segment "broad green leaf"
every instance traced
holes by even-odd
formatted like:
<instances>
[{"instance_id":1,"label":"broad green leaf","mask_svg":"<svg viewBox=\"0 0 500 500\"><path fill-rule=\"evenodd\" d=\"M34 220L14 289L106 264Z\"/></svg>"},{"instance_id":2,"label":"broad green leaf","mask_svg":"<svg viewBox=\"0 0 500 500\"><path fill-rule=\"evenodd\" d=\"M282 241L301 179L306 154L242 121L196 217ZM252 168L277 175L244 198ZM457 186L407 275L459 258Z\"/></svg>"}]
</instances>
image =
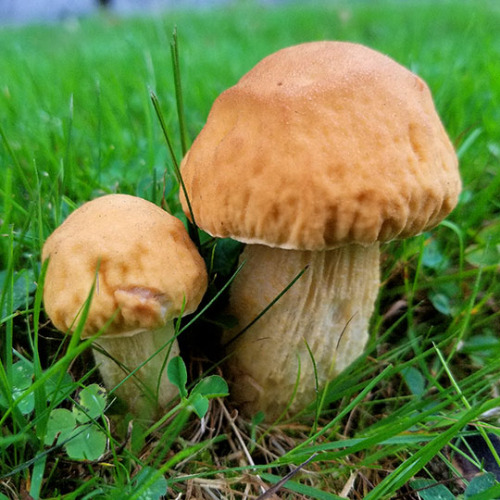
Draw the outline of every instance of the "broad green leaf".
<instances>
[{"instance_id":1,"label":"broad green leaf","mask_svg":"<svg viewBox=\"0 0 500 500\"><path fill-rule=\"evenodd\" d=\"M46 434L44 440L44 444L47 446L51 446L57 438L57 444L60 444L70 437L77 424L76 419L72 412L66 409L56 409L51 412L48 420Z\"/></svg>"},{"instance_id":2,"label":"broad green leaf","mask_svg":"<svg viewBox=\"0 0 500 500\"><path fill-rule=\"evenodd\" d=\"M467 499L474 495L484 494L485 492L496 484L495 476L491 473L481 473L474 477L470 482L465 492L465 498Z\"/></svg>"},{"instance_id":3,"label":"broad green leaf","mask_svg":"<svg viewBox=\"0 0 500 500\"><path fill-rule=\"evenodd\" d=\"M452 313L452 307L450 298L446 295L442 293L438 293L430 292L429 294L429 298L432 304L437 311L444 315L450 316Z\"/></svg>"},{"instance_id":4,"label":"broad green leaf","mask_svg":"<svg viewBox=\"0 0 500 500\"><path fill-rule=\"evenodd\" d=\"M419 497L423 500L455 500L455 495L448 490L443 484L437 484L435 480L429 479L416 479L410 483L411 487L418 492Z\"/></svg>"},{"instance_id":5,"label":"broad green leaf","mask_svg":"<svg viewBox=\"0 0 500 500\"><path fill-rule=\"evenodd\" d=\"M488 246L488 245L492 245L499 244L500 240L500 221L493 220L495 221L489 221L486 226L481 229L475 236L476 240L481 242Z\"/></svg>"},{"instance_id":6,"label":"broad green leaf","mask_svg":"<svg viewBox=\"0 0 500 500\"><path fill-rule=\"evenodd\" d=\"M66 452L70 458L75 459L97 460L105 452L107 439L105 434L96 426L92 424L86 424L77 427L73 430L71 438L65 445Z\"/></svg>"},{"instance_id":7,"label":"broad green leaf","mask_svg":"<svg viewBox=\"0 0 500 500\"><path fill-rule=\"evenodd\" d=\"M402 375L411 392L417 396L421 396L425 393L426 389L426 383L425 378L419 370L415 368L410 366L411 367L404 368L401 372Z\"/></svg>"},{"instance_id":8,"label":"broad green leaf","mask_svg":"<svg viewBox=\"0 0 500 500\"><path fill-rule=\"evenodd\" d=\"M498 245L489 245L484 246L476 245L472 245L468 247L465 259L470 264L479 267L493 265L497 265L500 261L500 249Z\"/></svg>"},{"instance_id":9,"label":"broad green leaf","mask_svg":"<svg viewBox=\"0 0 500 500\"><path fill-rule=\"evenodd\" d=\"M200 419L204 417L207 412L209 407L209 403L208 399L204 396L198 393L195 393L190 396L189 400L190 406L196 414Z\"/></svg>"},{"instance_id":10,"label":"broad green leaf","mask_svg":"<svg viewBox=\"0 0 500 500\"><path fill-rule=\"evenodd\" d=\"M467 500L500 500L500 484L496 483L495 485L485 490L483 490L476 494L468 496L463 496Z\"/></svg>"},{"instance_id":11,"label":"broad green leaf","mask_svg":"<svg viewBox=\"0 0 500 500\"><path fill-rule=\"evenodd\" d=\"M429 268L437 270L445 268L449 265L448 259L441 251L438 243L435 239L429 238L426 242L423 251L422 257L422 261L423 265Z\"/></svg>"},{"instance_id":12,"label":"broad green leaf","mask_svg":"<svg viewBox=\"0 0 500 500\"><path fill-rule=\"evenodd\" d=\"M171 383L175 385L178 389L182 398L187 396L186 384L187 382L187 372L185 364L183 360L180 356L176 356L170 360L168 365L167 370L168 377Z\"/></svg>"},{"instance_id":13,"label":"broad green leaf","mask_svg":"<svg viewBox=\"0 0 500 500\"><path fill-rule=\"evenodd\" d=\"M220 397L227 396L229 393L228 386L226 382L222 377L216 375L212 375L203 379L193 388L192 393L197 393L208 398Z\"/></svg>"},{"instance_id":14,"label":"broad green leaf","mask_svg":"<svg viewBox=\"0 0 500 500\"><path fill-rule=\"evenodd\" d=\"M76 406L73 409L76 419L81 423L86 423L92 419L96 419L100 417L104 414L104 410L106 406L106 393L104 389L97 384L92 384L81 391L79 395L78 400L80 407Z\"/></svg>"},{"instance_id":15,"label":"broad green leaf","mask_svg":"<svg viewBox=\"0 0 500 500\"><path fill-rule=\"evenodd\" d=\"M24 359L21 359L13 365L12 381L13 387L18 389L23 390L29 387L33 381L34 371L33 363Z\"/></svg>"},{"instance_id":16,"label":"broad green leaf","mask_svg":"<svg viewBox=\"0 0 500 500\"><path fill-rule=\"evenodd\" d=\"M31 270L23 269L22 271L14 272L13 280L14 282L12 292L12 297L13 307L12 311L8 310L8 301L5 301L0 312L0 319L4 318L19 309L23 309L32 302L32 293L36 290L36 285L34 275ZM5 282L8 276L7 271L3 270L0 273L0 292L5 285Z\"/></svg>"},{"instance_id":17,"label":"broad green leaf","mask_svg":"<svg viewBox=\"0 0 500 500\"><path fill-rule=\"evenodd\" d=\"M487 361L488 358L495 359L497 358L500 351L500 338L493 332L488 332L483 335L476 335L472 336L466 340L461 348L461 352L468 354L480 365L484 365Z\"/></svg>"},{"instance_id":18,"label":"broad green leaf","mask_svg":"<svg viewBox=\"0 0 500 500\"><path fill-rule=\"evenodd\" d=\"M34 372L33 364L29 361L22 359L13 364L12 377L11 396L14 401L22 397L29 389L33 382ZM32 412L34 408L34 393L31 392L19 402L18 407L22 414L26 415ZM0 406L6 408L8 407L8 402L2 392L0 392Z\"/></svg>"}]
</instances>

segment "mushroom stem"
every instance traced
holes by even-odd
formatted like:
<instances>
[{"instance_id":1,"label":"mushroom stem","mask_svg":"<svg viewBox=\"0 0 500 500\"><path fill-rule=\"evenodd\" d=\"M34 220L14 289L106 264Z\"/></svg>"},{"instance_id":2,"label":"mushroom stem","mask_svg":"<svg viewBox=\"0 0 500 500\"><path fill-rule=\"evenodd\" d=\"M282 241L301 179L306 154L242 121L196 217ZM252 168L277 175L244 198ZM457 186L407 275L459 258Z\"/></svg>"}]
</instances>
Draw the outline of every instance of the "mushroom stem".
<instances>
[{"instance_id":1,"label":"mushroom stem","mask_svg":"<svg viewBox=\"0 0 500 500\"><path fill-rule=\"evenodd\" d=\"M368 246L352 244L325 251L303 251L278 249L260 245L247 245L240 259L246 263L232 285L230 300L230 312L238 318L240 330L256 318L270 302L307 266L306 272L280 299L276 304L242 335L229 344L228 378L234 381L231 394L245 415L250 416L261 410L265 412L267 421L272 421L285 410L293 397L290 408L291 413L299 411L313 401L316 394L316 375L319 390L360 355L368 339L368 328L380 282L379 259L379 243ZM228 343L239 331L227 331L223 340ZM294 390L297 379L299 384L294 397ZM314 358L313 363L308 347Z\"/></svg>"},{"instance_id":2,"label":"mushroom stem","mask_svg":"<svg viewBox=\"0 0 500 500\"><path fill-rule=\"evenodd\" d=\"M168 380L167 371L167 366L170 359L180 353L176 338L167 344L168 340L173 338L175 334L172 320L156 330L148 330L134 335L101 337L96 342L108 355L93 349L95 360L107 389L111 391L131 372L147 360L163 347L163 350L149 360L131 377L114 391L115 395L125 401L129 408L133 408L136 415L147 418L153 417L161 408L165 408L168 404L178 393L177 388Z\"/></svg>"}]
</instances>

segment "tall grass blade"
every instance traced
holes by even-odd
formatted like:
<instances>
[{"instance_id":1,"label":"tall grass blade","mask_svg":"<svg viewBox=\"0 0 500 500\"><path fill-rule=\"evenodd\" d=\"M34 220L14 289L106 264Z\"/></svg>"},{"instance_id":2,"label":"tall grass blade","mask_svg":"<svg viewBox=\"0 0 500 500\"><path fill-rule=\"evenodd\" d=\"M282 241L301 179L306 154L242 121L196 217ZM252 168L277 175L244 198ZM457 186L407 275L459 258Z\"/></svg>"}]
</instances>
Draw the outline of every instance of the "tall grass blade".
<instances>
[{"instance_id":1,"label":"tall grass blade","mask_svg":"<svg viewBox=\"0 0 500 500\"><path fill-rule=\"evenodd\" d=\"M66 138L65 150L65 154L62 167L64 174L64 184L66 188L66 193L71 193L74 191L75 185L73 166L71 159L71 151L73 136L74 107L74 98L71 94L69 104L69 111L67 123Z\"/></svg>"},{"instance_id":2,"label":"tall grass blade","mask_svg":"<svg viewBox=\"0 0 500 500\"><path fill-rule=\"evenodd\" d=\"M439 434L431 441L422 447L397 468L365 496L365 500L373 500L388 497L400 488L423 468L454 436L470 422L485 412L494 408L500 404L500 398L496 398L469 410L448 429Z\"/></svg>"},{"instance_id":3,"label":"tall grass blade","mask_svg":"<svg viewBox=\"0 0 500 500\"><path fill-rule=\"evenodd\" d=\"M187 143L187 131L185 119L183 100L183 94L181 80L181 74L179 60L178 43L177 28L175 28L173 32L171 46L171 53L172 59L176 101L181 145L183 157L187 152L188 148Z\"/></svg>"},{"instance_id":4,"label":"tall grass blade","mask_svg":"<svg viewBox=\"0 0 500 500\"><path fill-rule=\"evenodd\" d=\"M34 377L35 380L40 379L43 373L42 365L40 357L39 340L40 333L39 329L42 306L43 288L46 273L49 261L47 260L43 263L39 281L39 285L36 289L33 316L33 337L31 341L33 353ZM45 384L40 384L34 392L35 406L35 413L37 417L37 429L38 435L44 436L49 416L49 412L47 409L47 397Z\"/></svg>"},{"instance_id":5,"label":"tall grass blade","mask_svg":"<svg viewBox=\"0 0 500 500\"><path fill-rule=\"evenodd\" d=\"M198 248L201 246L198 231L198 229L187 191L180 172L179 164L177 160L171 139L166 125L158 98L152 90L150 96L156 113L159 120L162 131L167 144L168 148L174 168L174 172L185 197L190 215L190 220L188 220L188 225L189 235Z\"/></svg>"}]
</instances>

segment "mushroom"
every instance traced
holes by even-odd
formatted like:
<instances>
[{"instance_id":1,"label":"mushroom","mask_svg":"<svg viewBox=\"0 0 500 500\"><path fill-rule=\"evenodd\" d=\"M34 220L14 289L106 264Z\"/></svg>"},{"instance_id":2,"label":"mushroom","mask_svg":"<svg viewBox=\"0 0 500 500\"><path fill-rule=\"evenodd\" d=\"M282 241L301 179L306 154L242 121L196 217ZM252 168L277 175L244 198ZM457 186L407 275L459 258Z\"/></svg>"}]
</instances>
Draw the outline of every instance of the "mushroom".
<instances>
[{"instance_id":1,"label":"mushroom","mask_svg":"<svg viewBox=\"0 0 500 500\"><path fill-rule=\"evenodd\" d=\"M49 259L44 285L43 299L46 311L56 328L64 332L72 332L76 327L85 304L90 295L90 305L82 332L82 338L91 337L104 330L95 343L100 349L94 349L94 355L105 385L127 403L131 411L140 416L151 417L177 394L176 388L167 380L166 365L170 358L179 354L174 325L174 318L194 312L203 296L207 286L207 277L205 265L195 246L189 238L182 222L152 203L137 197L119 194L112 194L87 202L71 214L47 239L42 250L42 261ZM118 386L127 375L144 363L142 367L123 384Z\"/></svg>"},{"instance_id":2,"label":"mushroom","mask_svg":"<svg viewBox=\"0 0 500 500\"><path fill-rule=\"evenodd\" d=\"M316 393L361 354L367 342L369 325L379 287L379 243L412 236L434 227L455 207L461 186L456 154L436 111L430 91L422 79L383 54L355 43L326 41L308 43L286 48L266 57L215 101L205 124L182 163L181 172L197 226L215 237L236 239L246 244L240 259L245 265L232 284L229 308L239 321L239 327L223 334L231 355L227 364L233 397L246 416L262 410L271 421L288 408L293 414L314 400ZM304 274L266 313L239 336L240 330L250 324L304 268ZM186 213L189 217L186 200L180 195Z\"/></svg>"}]
</instances>

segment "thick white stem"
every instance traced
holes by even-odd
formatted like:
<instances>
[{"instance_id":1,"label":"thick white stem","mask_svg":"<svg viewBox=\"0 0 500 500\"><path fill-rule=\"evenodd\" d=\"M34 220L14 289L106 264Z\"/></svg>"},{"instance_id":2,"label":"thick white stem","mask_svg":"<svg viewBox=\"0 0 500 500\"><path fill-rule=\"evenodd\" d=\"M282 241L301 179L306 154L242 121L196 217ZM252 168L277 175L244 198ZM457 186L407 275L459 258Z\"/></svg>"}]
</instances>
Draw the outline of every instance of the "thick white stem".
<instances>
[{"instance_id":1,"label":"thick white stem","mask_svg":"<svg viewBox=\"0 0 500 500\"><path fill-rule=\"evenodd\" d=\"M293 395L294 387L298 378L299 386L290 408L291 413L298 412L314 400L316 384L314 364L320 389L362 353L368 339L368 328L379 288L379 244L370 246L348 245L332 250L319 252L284 250L258 245L248 245L240 258L246 263L232 285L230 300L230 312L238 318L240 329L249 324L307 265L307 270L275 305L238 339L229 344L230 359L227 364L232 396L244 414L250 416L260 410L264 411L269 422L283 413ZM224 341L228 342L239 330L226 333ZM314 358L313 364L308 346Z\"/></svg>"},{"instance_id":2,"label":"thick white stem","mask_svg":"<svg viewBox=\"0 0 500 500\"><path fill-rule=\"evenodd\" d=\"M176 339L166 345L175 333L173 323L169 322L164 327L154 330L141 332L130 336L120 336L100 337L96 342L110 357L103 354L94 349L94 356L104 382L108 390L114 389L130 372L134 370L165 345L163 350L150 360L114 392L119 397L126 402L129 408L135 415L146 418L153 418L161 408L165 408L168 404L178 393L177 388L169 382L166 368L170 359L179 354L178 344Z\"/></svg>"}]
</instances>

